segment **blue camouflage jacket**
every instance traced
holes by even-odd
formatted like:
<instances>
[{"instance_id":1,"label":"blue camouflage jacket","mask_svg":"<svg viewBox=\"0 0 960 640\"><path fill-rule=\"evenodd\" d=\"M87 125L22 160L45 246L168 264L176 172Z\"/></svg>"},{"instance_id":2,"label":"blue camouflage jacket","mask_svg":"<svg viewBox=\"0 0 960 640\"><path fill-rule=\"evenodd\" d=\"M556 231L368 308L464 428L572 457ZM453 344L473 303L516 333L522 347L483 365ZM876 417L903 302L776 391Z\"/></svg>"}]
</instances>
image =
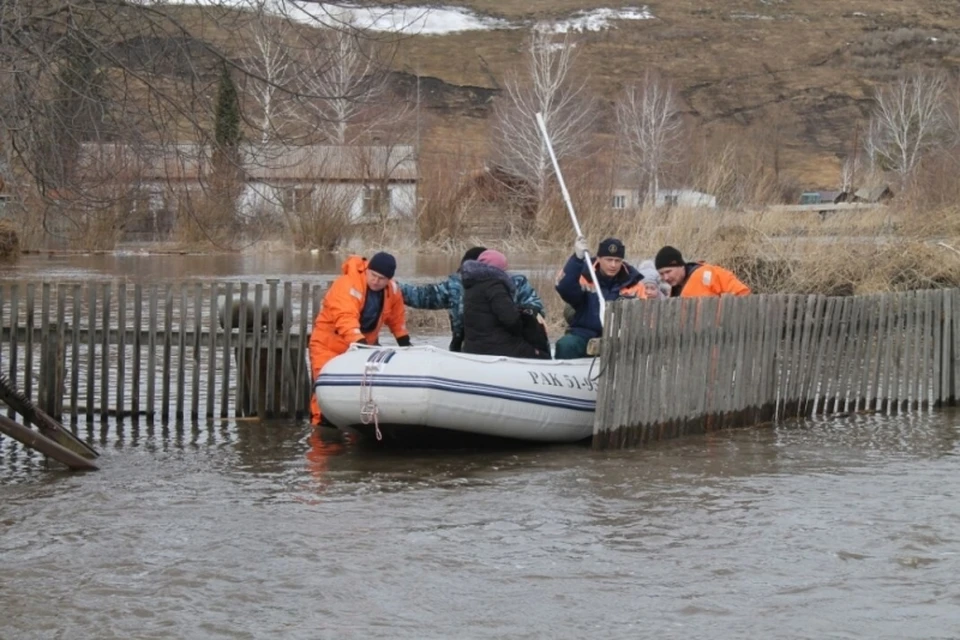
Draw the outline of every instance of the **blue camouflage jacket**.
<instances>
[{"instance_id":1,"label":"blue camouflage jacket","mask_svg":"<svg viewBox=\"0 0 960 640\"><path fill-rule=\"evenodd\" d=\"M413 308L434 310L447 309L453 336L450 347L452 351L460 351L464 334L463 316L464 312L464 289L459 273L453 273L445 280L438 283L422 285L415 285L403 283L399 284L405 305ZM515 287L514 302L520 307L534 308L540 314L545 315L543 302L525 276L517 274L511 274Z\"/></svg>"}]
</instances>

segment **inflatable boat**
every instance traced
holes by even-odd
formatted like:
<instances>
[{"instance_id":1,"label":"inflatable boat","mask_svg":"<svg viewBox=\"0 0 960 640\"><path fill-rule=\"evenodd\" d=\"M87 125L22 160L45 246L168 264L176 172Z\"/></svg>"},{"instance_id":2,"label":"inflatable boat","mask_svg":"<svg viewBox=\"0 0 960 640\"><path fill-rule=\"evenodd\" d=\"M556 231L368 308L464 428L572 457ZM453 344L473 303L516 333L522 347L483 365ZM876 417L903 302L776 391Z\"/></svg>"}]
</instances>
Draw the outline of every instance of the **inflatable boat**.
<instances>
[{"instance_id":1,"label":"inflatable boat","mask_svg":"<svg viewBox=\"0 0 960 640\"><path fill-rule=\"evenodd\" d=\"M315 393L324 417L337 427L357 431L363 436L398 440L456 434L547 443L577 442L591 437L597 393L597 369L592 358L562 361L532 360L456 353L429 346L386 348L355 345L325 365L315 382Z\"/></svg>"}]
</instances>

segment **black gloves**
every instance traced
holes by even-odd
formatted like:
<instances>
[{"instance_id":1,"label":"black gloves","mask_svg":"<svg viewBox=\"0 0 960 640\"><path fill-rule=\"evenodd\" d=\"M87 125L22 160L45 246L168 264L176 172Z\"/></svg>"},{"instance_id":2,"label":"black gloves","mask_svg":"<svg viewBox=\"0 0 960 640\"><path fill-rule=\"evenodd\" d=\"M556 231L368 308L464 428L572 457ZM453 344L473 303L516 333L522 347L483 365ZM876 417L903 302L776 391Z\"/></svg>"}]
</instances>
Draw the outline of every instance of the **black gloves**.
<instances>
[{"instance_id":1,"label":"black gloves","mask_svg":"<svg viewBox=\"0 0 960 640\"><path fill-rule=\"evenodd\" d=\"M449 348L450 352L461 352L464 338L463 334L459 335L455 334L452 339Z\"/></svg>"},{"instance_id":2,"label":"black gloves","mask_svg":"<svg viewBox=\"0 0 960 640\"><path fill-rule=\"evenodd\" d=\"M408 347L412 346L409 335L405 335L397 338L397 343L399 347Z\"/></svg>"}]
</instances>

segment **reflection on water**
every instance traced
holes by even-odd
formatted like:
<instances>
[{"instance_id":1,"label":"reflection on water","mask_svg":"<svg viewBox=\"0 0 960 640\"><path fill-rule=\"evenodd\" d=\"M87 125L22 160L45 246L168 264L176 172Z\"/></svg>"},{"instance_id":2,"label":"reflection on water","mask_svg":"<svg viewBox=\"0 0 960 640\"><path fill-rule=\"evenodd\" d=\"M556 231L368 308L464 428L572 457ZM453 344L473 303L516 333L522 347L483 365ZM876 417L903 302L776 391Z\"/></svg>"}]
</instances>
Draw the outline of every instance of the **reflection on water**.
<instances>
[{"instance_id":1,"label":"reflection on water","mask_svg":"<svg viewBox=\"0 0 960 640\"><path fill-rule=\"evenodd\" d=\"M596 452L580 447L547 447L523 450L379 453L294 424L224 423L197 427L80 429L103 453L100 472L77 476L43 469L39 459L4 441L0 446L0 588L5 593L0 638L96 637L101 638L399 638L603 637L608 638L954 638L960 618L960 588L955 579L960 542L958 412L944 411L905 417L857 416L692 437L636 451Z\"/></svg>"},{"instance_id":2,"label":"reflection on water","mask_svg":"<svg viewBox=\"0 0 960 640\"><path fill-rule=\"evenodd\" d=\"M27 254L15 263L0 265L0 280L12 281L19 280L64 282L73 281L123 280L142 283L217 279L223 281L261 281L267 278L302 281L325 281L339 274L341 265L346 256L326 253L314 254L281 250L272 252L180 255L142 254L134 252L107 254ZM446 276L459 266L459 256L444 254L421 254L397 251L398 266L397 278ZM548 254L523 254L510 257L511 269L527 272L558 269L567 256Z\"/></svg>"}]
</instances>

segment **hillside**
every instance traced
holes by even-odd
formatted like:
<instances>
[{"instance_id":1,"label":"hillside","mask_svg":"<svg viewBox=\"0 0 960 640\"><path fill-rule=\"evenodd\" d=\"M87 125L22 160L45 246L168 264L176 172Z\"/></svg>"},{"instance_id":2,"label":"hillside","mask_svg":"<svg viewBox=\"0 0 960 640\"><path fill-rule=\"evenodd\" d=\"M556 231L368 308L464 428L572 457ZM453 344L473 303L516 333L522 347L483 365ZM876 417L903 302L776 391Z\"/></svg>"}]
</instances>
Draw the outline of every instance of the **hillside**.
<instances>
[{"instance_id":1,"label":"hillside","mask_svg":"<svg viewBox=\"0 0 960 640\"><path fill-rule=\"evenodd\" d=\"M937 0L721 0L672 0L647 4L654 19L616 22L607 30L576 34L582 71L603 101L610 103L624 85L641 75L646 67L655 67L676 84L688 113L709 132L764 137L775 135L782 141L781 160L784 172L803 185L827 188L837 185L840 157L851 152L856 126L865 124L874 87L908 65L942 65L955 69L960 63L960 38L955 34L960 18L954 7ZM414 36L402 41L395 68L435 78L446 90L423 94L428 108L436 117L424 140L425 151L450 149L451 145L481 147L489 104L463 99L463 92L484 97L520 58L524 28ZM590 0L464 0L456 4L501 20L515 22L562 18L572 11L631 5Z\"/></svg>"}]
</instances>

